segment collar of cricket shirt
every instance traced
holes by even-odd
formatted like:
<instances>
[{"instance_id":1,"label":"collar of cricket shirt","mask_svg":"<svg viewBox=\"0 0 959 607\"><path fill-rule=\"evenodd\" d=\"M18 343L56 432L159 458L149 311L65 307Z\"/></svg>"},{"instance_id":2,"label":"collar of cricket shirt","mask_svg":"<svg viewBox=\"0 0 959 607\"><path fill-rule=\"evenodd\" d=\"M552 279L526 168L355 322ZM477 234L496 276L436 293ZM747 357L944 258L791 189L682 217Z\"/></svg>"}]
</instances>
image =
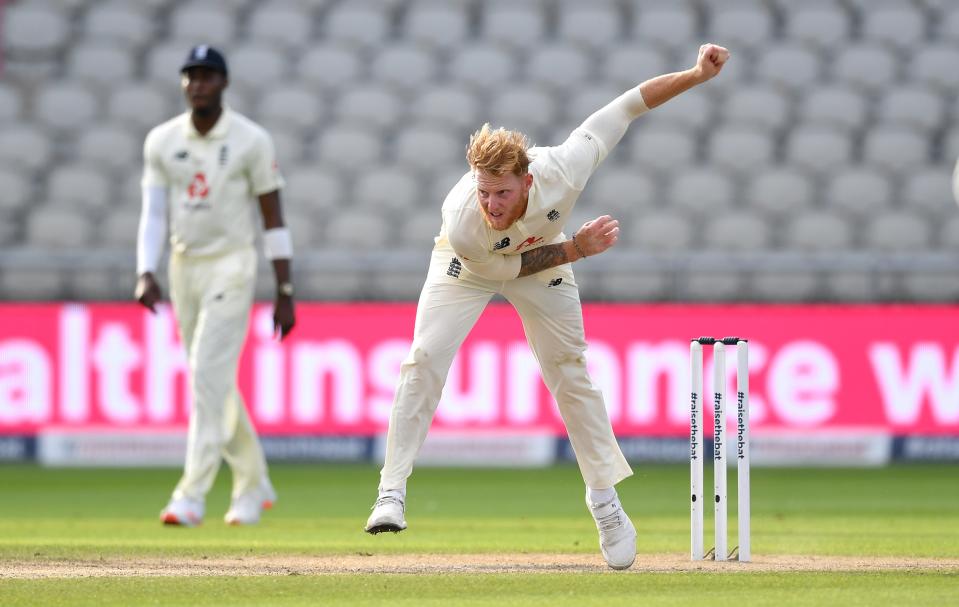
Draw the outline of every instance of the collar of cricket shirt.
<instances>
[{"instance_id":1,"label":"collar of cricket shirt","mask_svg":"<svg viewBox=\"0 0 959 607\"><path fill-rule=\"evenodd\" d=\"M232 110L225 102L222 107L222 113L213 127L204 137L196 129L192 121L190 112L186 112L185 128L187 137L198 139L202 138L217 139L225 138L232 120Z\"/></svg>"}]
</instances>

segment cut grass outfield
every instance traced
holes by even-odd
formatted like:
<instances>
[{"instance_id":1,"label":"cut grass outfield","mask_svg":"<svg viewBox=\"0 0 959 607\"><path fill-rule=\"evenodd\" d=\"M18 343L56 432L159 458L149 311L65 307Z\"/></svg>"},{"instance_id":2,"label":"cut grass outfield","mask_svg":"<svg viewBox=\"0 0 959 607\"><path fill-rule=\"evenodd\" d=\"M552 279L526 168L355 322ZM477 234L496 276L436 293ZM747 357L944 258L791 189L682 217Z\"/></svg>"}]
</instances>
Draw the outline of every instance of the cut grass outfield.
<instances>
[{"instance_id":1,"label":"cut grass outfield","mask_svg":"<svg viewBox=\"0 0 959 607\"><path fill-rule=\"evenodd\" d=\"M51 470L28 466L0 467L0 561L26 566L66 560L94 563L99 560L252 557L269 559L295 556L512 553L594 554L599 562L596 533L584 503L581 478L574 467L527 470L418 469L409 484L408 532L373 537L361 532L378 482L376 470L368 466L273 466L273 478L281 497L277 507L257 528L229 528L220 521L228 501L228 475L224 471L209 499L206 524L196 529L163 529L156 518L179 474L173 470ZM630 599L638 604L673 604L743 598L750 604L953 604L959 596L959 576L954 568L948 571L816 572L750 572L739 568L724 572L627 573L583 571L548 573L339 574L335 575L0 579L0 605L244 604L602 604ZM959 466L897 466L870 470L753 469L753 555L814 555L959 559ZM636 466L636 475L619 486L624 504L639 528L638 550L647 555L685 553L689 542L687 466ZM730 546L735 545L735 500L730 505ZM735 499L735 472L730 470L730 496Z\"/></svg>"}]
</instances>

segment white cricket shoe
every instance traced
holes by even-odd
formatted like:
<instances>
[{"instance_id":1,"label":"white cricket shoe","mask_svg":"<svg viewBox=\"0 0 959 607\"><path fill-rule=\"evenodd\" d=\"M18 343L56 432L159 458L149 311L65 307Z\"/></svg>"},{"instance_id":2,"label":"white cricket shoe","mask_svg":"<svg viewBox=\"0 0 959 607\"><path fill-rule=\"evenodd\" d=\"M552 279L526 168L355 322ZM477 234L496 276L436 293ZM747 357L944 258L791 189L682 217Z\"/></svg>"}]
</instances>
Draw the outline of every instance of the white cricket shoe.
<instances>
[{"instance_id":1,"label":"white cricket shoe","mask_svg":"<svg viewBox=\"0 0 959 607\"><path fill-rule=\"evenodd\" d=\"M223 518L228 525L252 525L258 523L264 510L270 510L278 498L270 483L266 482L260 489L245 493L232 499L230 507Z\"/></svg>"},{"instance_id":2,"label":"white cricket shoe","mask_svg":"<svg viewBox=\"0 0 959 607\"><path fill-rule=\"evenodd\" d=\"M366 525L365 531L371 534L376 534L384 532L390 532L397 533L407 528L407 524L404 518L405 507L404 498L401 494L394 492L387 492L380 495L374 504Z\"/></svg>"},{"instance_id":3,"label":"white cricket shoe","mask_svg":"<svg viewBox=\"0 0 959 607\"><path fill-rule=\"evenodd\" d=\"M636 530L630 519L623 510L618 496L604 503L592 503L587 492L586 502L597 526L601 551L608 565L614 569L627 569L633 564L636 554Z\"/></svg>"},{"instance_id":4,"label":"white cricket shoe","mask_svg":"<svg viewBox=\"0 0 959 607\"><path fill-rule=\"evenodd\" d=\"M202 524L205 506L203 501L187 498L180 498L178 499L172 499L160 513L160 520L165 525L169 525L191 527Z\"/></svg>"}]
</instances>

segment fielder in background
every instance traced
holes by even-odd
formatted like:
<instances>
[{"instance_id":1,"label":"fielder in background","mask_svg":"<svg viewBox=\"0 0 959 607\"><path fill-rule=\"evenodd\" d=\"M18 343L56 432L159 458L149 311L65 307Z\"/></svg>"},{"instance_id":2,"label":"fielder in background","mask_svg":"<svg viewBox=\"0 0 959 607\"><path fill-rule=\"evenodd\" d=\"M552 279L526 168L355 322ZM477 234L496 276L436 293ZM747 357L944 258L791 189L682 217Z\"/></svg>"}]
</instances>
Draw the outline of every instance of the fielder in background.
<instances>
[{"instance_id":1,"label":"fielder in background","mask_svg":"<svg viewBox=\"0 0 959 607\"><path fill-rule=\"evenodd\" d=\"M155 276L169 224L171 251L169 265L170 296L187 356L192 404L184 473L160 518L165 524L193 526L203 522L206 497L223 458L233 473L232 500L224 519L230 524L255 524L276 499L260 444L237 386L238 362L247 331L254 292L257 258L255 247L255 197L264 221L263 247L278 280L273 325L281 339L290 333L295 321L290 267L292 244L289 230L284 226L279 195L283 182L277 166L272 139L263 128L222 104L222 94L228 84L227 64L221 52L204 44L193 48L181 70L183 88L190 110L152 129L144 143L143 203L138 235L136 300L153 312L161 294Z\"/></svg>"},{"instance_id":2,"label":"fielder in background","mask_svg":"<svg viewBox=\"0 0 959 607\"><path fill-rule=\"evenodd\" d=\"M618 221L605 215L582 225L569 240L561 231L588 179L638 116L718 74L729 56L727 49L709 43L701 47L695 66L685 71L658 76L635 87L589 117L561 146L531 148L523 133L484 126L471 137L466 156L471 170L453 187L442 206L443 225L434 247L427 278L419 299L411 351L403 363L390 418L385 457L378 494L365 529L371 533L405 530L406 484L433 417L454 355L493 295L499 292L516 308L546 384L557 403L586 484L586 502L598 528L601 551L610 568L627 569L636 557L636 530L620 504L614 485L632 474L613 433L601 393L587 374L581 304L570 263L582 258L600 254L615 244L619 231Z\"/></svg>"}]
</instances>

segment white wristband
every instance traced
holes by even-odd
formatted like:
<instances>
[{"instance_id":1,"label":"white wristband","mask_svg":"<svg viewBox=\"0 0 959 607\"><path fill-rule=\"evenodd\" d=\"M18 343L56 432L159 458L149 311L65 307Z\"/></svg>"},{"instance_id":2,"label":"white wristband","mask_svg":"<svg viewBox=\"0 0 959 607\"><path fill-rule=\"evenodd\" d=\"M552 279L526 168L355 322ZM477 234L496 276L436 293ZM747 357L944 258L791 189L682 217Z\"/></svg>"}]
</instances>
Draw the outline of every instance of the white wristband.
<instances>
[{"instance_id":1,"label":"white wristband","mask_svg":"<svg viewBox=\"0 0 959 607\"><path fill-rule=\"evenodd\" d=\"M271 260L280 259L291 259L293 255L293 248L291 234L288 228L284 226L267 230L263 234L264 253L267 259Z\"/></svg>"}]
</instances>

